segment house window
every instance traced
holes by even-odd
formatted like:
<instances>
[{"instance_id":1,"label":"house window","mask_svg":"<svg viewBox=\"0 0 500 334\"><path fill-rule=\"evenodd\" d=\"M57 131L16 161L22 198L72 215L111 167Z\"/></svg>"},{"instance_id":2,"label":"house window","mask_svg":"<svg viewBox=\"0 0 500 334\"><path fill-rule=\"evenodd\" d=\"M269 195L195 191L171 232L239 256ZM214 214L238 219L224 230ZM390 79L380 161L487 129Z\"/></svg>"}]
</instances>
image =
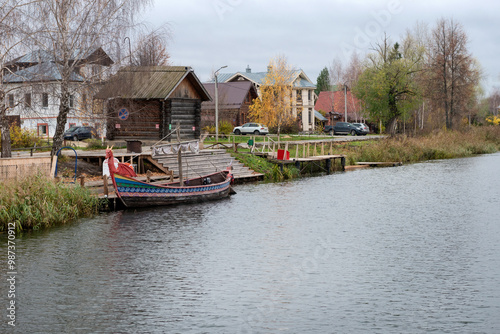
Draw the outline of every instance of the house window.
<instances>
[{"instance_id":1,"label":"house window","mask_svg":"<svg viewBox=\"0 0 500 334\"><path fill-rule=\"evenodd\" d=\"M312 95L311 97L312 91L310 90L308 90L308 101L312 101Z\"/></svg>"},{"instance_id":2,"label":"house window","mask_svg":"<svg viewBox=\"0 0 500 334\"><path fill-rule=\"evenodd\" d=\"M297 102L302 102L302 90L297 90L296 93L296 98Z\"/></svg>"},{"instance_id":3,"label":"house window","mask_svg":"<svg viewBox=\"0 0 500 334\"><path fill-rule=\"evenodd\" d=\"M38 136L41 137L48 136L48 124L46 123L38 123L37 126Z\"/></svg>"},{"instance_id":4,"label":"house window","mask_svg":"<svg viewBox=\"0 0 500 334\"><path fill-rule=\"evenodd\" d=\"M48 108L49 103L48 99L49 101L48 93L42 93L42 107L44 108Z\"/></svg>"},{"instance_id":5,"label":"house window","mask_svg":"<svg viewBox=\"0 0 500 334\"><path fill-rule=\"evenodd\" d=\"M14 94L9 94L8 97L8 104L9 108L14 108L15 105L14 100Z\"/></svg>"},{"instance_id":6,"label":"house window","mask_svg":"<svg viewBox=\"0 0 500 334\"><path fill-rule=\"evenodd\" d=\"M32 105L31 98L31 94L29 93L25 94L24 95L24 107L26 108L30 108Z\"/></svg>"},{"instance_id":7,"label":"house window","mask_svg":"<svg viewBox=\"0 0 500 334\"><path fill-rule=\"evenodd\" d=\"M310 107L308 110L308 123L311 124L312 124L312 111Z\"/></svg>"},{"instance_id":8,"label":"house window","mask_svg":"<svg viewBox=\"0 0 500 334\"><path fill-rule=\"evenodd\" d=\"M74 95L70 95L69 98L69 107L72 108L74 107Z\"/></svg>"}]
</instances>

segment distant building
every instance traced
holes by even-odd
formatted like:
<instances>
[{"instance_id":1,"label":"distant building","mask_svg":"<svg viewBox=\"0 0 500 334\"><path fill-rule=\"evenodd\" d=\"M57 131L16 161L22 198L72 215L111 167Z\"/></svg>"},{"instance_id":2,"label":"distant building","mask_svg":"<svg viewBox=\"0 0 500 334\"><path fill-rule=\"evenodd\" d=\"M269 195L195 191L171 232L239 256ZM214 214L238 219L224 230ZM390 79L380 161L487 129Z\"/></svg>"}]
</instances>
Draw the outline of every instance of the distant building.
<instances>
[{"instance_id":1,"label":"distant building","mask_svg":"<svg viewBox=\"0 0 500 334\"><path fill-rule=\"evenodd\" d=\"M212 99L195 74L191 67L177 66L159 66L141 67L126 67L117 72L96 95L96 99L105 101L104 108L107 119L107 139L163 139L170 140L173 136L167 137L179 122L181 129L181 140L200 139L201 115L201 103ZM175 134L172 139L176 140Z\"/></svg>"},{"instance_id":2,"label":"distant building","mask_svg":"<svg viewBox=\"0 0 500 334\"><path fill-rule=\"evenodd\" d=\"M56 127L60 101L60 87L62 67L60 59L55 58L53 53L41 50L37 50L17 58L5 64L4 69L3 85L6 93L6 101L8 108L7 115L19 116L22 128L33 130L41 137L53 137ZM82 55L79 50L75 50L70 62L78 61L80 65L75 68L70 77L71 85L70 105L71 109L67 121L68 128L72 125L90 125L100 129L103 123L102 114L94 114L92 103L92 97L95 86L89 82L89 76L94 83L95 74L103 72L101 67L109 67L113 62L101 47L86 52Z\"/></svg>"},{"instance_id":3,"label":"distant building","mask_svg":"<svg viewBox=\"0 0 500 334\"><path fill-rule=\"evenodd\" d=\"M257 91L254 85L249 81L236 81L238 82L218 83L218 118L219 122L226 121L235 126L241 125L249 121L248 116L249 107L254 99L258 97ZM204 83L203 85L212 98L212 101L206 101L202 103L202 109L201 124L202 128L206 126L215 125L215 83Z\"/></svg>"},{"instance_id":4,"label":"distant building","mask_svg":"<svg viewBox=\"0 0 500 334\"><path fill-rule=\"evenodd\" d=\"M292 87L291 105L293 114L295 117L299 117L301 122L303 131L313 131L315 128L314 102L316 97L314 90L317 88L302 70L294 70L291 77ZM260 88L268 72L255 72L254 74L248 66L245 72L227 73L222 73L218 75L218 81L227 83L234 82L249 81L254 85L260 98Z\"/></svg>"},{"instance_id":5,"label":"distant building","mask_svg":"<svg viewBox=\"0 0 500 334\"><path fill-rule=\"evenodd\" d=\"M361 102L353 95L349 89L346 90L328 91L320 92L319 96L315 104L315 110L324 112L328 120L327 125L335 124L337 121L360 122L364 119L361 115ZM347 105L347 120L345 120L346 107Z\"/></svg>"}]
</instances>

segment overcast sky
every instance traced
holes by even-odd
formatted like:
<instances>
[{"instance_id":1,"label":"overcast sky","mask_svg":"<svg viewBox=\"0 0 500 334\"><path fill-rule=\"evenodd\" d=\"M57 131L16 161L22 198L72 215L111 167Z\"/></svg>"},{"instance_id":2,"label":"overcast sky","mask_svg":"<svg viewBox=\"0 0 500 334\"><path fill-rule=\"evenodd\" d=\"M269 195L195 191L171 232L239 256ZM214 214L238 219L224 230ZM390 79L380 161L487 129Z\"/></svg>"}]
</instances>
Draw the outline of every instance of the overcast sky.
<instances>
[{"instance_id":1,"label":"overcast sky","mask_svg":"<svg viewBox=\"0 0 500 334\"><path fill-rule=\"evenodd\" d=\"M265 71L270 59L280 55L285 55L290 66L302 69L314 84L321 70L330 66L334 58L339 58L344 64L348 63L351 52L355 50L364 57L370 46L380 41L385 31L394 43L401 39L407 29L413 28L417 22L425 23L432 29L439 18L452 18L463 25L469 37L469 50L481 65L484 75L483 87L489 92L495 87L500 88L500 1L422 0L417 1L401 0L301 0L187 0L181 1L155 0L154 8L146 13L145 20L154 27L167 22L173 32L169 47L172 65L192 66L203 83L210 78L212 72L222 66L227 65L221 72L228 73L242 71L249 65L253 72Z\"/></svg>"}]
</instances>

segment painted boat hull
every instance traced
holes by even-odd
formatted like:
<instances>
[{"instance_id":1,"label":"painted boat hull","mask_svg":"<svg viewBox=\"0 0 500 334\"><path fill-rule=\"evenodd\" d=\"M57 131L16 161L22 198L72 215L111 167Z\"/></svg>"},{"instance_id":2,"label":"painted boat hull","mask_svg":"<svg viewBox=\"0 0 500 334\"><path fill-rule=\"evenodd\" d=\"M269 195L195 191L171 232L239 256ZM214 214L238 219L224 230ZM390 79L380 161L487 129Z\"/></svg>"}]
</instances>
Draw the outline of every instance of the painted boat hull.
<instances>
[{"instance_id":1,"label":"painted boat hull","mask_svg":"<svg viewBox=\"0 0 500 334\"><path fill-rule=\"evenodd\" d=\"M126 207L134 208L141 207L161 206L185 203L196 203L221 199L229 196L231 189L232 173L228 170L185 181L185 185L180 187L178 183L172 183L161 185L155 185L137 180L133 178L116 174L112 174L112 178L116 193ZM203 184L203 181L209 179L215 181L209 184Z\"/></svg>"}]
</instances>

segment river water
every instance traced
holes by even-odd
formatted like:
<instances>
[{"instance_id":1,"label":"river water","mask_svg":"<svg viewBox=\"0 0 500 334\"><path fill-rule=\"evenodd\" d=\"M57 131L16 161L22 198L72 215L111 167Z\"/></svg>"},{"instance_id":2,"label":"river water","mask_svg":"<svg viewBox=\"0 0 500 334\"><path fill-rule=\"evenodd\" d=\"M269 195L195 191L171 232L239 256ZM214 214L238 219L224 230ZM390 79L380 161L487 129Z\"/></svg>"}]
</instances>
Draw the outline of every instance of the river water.
<instances>
[{"instance_id":1,"label":"river water","mask_svg":"<svg viewBox=\"0 0 500 334\"><path fill-rule=\"evenodd\" d=\"M471 158L421 163L392 168L366 169L275 184L236 185L237 194L226 200L203 204L110 213L47 231L36 232L16 238L16 327L8 325L8 283L2 279L0 302L2 312L0 332L33 333L430 333L500 333L500 157L500 153ZM3 234L0 249L6 259L7 238ZM5 278L8 270L4 260L1 267Z\"/></svg>"}]
</instances>

